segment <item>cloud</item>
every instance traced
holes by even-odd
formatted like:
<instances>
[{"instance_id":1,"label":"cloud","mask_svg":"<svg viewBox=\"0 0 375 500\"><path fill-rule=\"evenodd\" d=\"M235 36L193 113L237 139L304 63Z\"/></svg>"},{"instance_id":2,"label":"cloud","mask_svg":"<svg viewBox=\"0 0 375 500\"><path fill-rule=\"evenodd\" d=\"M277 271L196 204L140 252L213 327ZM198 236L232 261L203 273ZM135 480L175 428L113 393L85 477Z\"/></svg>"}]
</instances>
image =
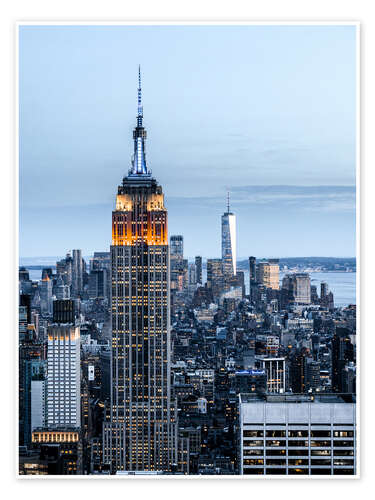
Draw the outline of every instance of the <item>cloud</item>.
<instances>
[{"instance_id":1,"label":"cloud","mask_svg":"<svg viewBox=\"0 0 375 500\"><path fill-rule=\"evenodd\" d=\"M233 210L247 208L256 207L264 209L283 210L291 210L296 209L304 211L329 212L351 212L355 211L356 201L356 195L355 186L286 186L288 185L266 186L235 186L230 188L231 198L231 206ZM168 198L168 203L174 206L182 204L187 208L192 209L196 208L200 210L209 209L216 207L225 207L225 192L222 197L200 197Z\"/></svg>"}]
</instances>

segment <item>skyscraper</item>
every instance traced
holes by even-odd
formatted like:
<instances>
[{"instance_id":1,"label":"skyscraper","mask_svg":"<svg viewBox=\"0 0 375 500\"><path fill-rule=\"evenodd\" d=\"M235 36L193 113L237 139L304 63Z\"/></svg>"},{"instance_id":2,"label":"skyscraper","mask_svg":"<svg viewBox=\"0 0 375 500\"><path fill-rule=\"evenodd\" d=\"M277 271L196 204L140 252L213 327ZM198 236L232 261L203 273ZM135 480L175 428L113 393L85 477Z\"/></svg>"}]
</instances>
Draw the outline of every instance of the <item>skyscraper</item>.
<instances>
[{"instance_id":1,"label":"skyscraper","mask_svg":"<svg viewBox=\"0 0 375 500\"><path fill-rule=\"evenodd\" d=\"M223 270L222 259L207 259L207 288L211 289L214 299L218 298L220 294L224 291L224 285Z\"/></svg>"},{"instance_id":2,"label":"skyscraper","mask_svg":"<svg viewBox=\"0 0 375 500\"><path fill-rule=\"evenodd\" d=\"M260 284L266 286L264 287L270 288L275 290L279 290L279 259L270 259L267 261L258 262L256 271L257 275L256 281Z\"/></svg>"},{"instance_id":3,"label":"skyscraper","mask_svg":"<svg viewBox=\"0 0 375 500\"><path fill-rule=\"evenodd\" d=\"M170 240L170 252L171 256L177 256L181 258L183 258L183 236L181 235L171 235Z\"/></svg>"},{"instance_id":4,"label":"skyscraper","mask_svg":"<svg viewBox=\"0 0 375 500\"><path fill-rule=\"evenodd\" d=\"M222 216L222 258L223 274L225 278L230 277L236 274L236 216L230 211L229 198L229 192L228 195L227 206L227 210Z\"/></svg>"},{"instance_id":5,"label":"skyscraper","mask_svg":"<svg viewBox=\"0 0 375 500\"><path fill-rule=\"evenodd\" d=\"M285 275L282 282L282 288L286 293L288 297L288 302L298 304L311 304L311 284L310 277L308 273L295 273Z\"/></svg>"},{"instance_id":6,"label":"skyscraper","mask_svg":"<svg viewBox=\"0 0 375 500\"><path fill-rule=\"evenodd\" d=\"M328 293L328 284L325 282L321 282L321 288L320 286L321 294L320 296L321 298L322 301L326 296Z\"/></svg>"},{"instance_id":7,"label":"skyscraper","mask_svg":"<svg viewBox=\"0 0 375 500\"><path fill-rule=\"evenodd\" d=\"M76 298L82 293L83 289L83 268L82 251L79 249L74 249L73 252L72 275L72 296Z\"/></svg>"},{"instance_id":8,"label":"skyscraper","mask_svg":"<svg viewBox=\"0 0 375 500\"><path fill-rule=\"evenodd\" d=\"M202 284L202 258L201 256L197 256L195 257L196 275L197 283Z\"/></svg>"},{"instance_id":9,"label":"skyscraper","mask_svg":"<svg viewBox=\"0 0 375 500\"><path fill-rule=\"evenodd\" d=\"M69 312L75 309L72 300L56 300L54 310L54 323L48 327L48 338L47 359L48 367L47 390L47 412L46 425L48 429L80 428L80 327L73 321L73 315ZM64 314L61 313L65 309Z\"/></svg>"},{"instance_id":10,"label":"skyscraper","mask_svg":"<svg viewBox=\"0 0 375 500\"><path fill-rule=\"evenodd\" d=\"M52 312L52 281L47 275L44 279L39 282L40 300L40 307L42 315L50 315Z\"/></svg>"},{"instance_id":11,"label":"skyscraper","mask_svg":"<svg viewBox=\"0 0 375 500\"><path fill-rule=\"evenodd\" d=\"M187 286L188 282L188 260L183 258L183 235L171 235L170 240L170 278L171 290L176 290L181 291Z\"/></svg>"},{"instance_id":12,"label":"skyscraper","mask_svg":"<svg viewBox=\"0 0 375 500\"><path fill-rule=\"evenodd\" d=\"M72 276L73 260L70 254L71 253L67 253L66 257L56 263L56 273L57 275L61 275L64 281L65 285L71 286L72 284Z\"/></svg>"},{"instance_id":13,"label":"skyscraper","mask_svg":"<svg viewBox=\"0 0 375 500\"><path fill-rule=\"evenodd\" d=\"M173 422L175 417L171 409L170 390L170 320L169 253L167 227L167 216L162 189L152 175L146 164L145 146L146 132L143 126L143 109L141 99L141 79L139 70L138 105L137 125L133 132L134 146L134 155L131 168L118 189L115 209L112 215L112 244L111 248L112 276L112 360L110 420L104 423L104 437L103 458L105 462L111 463L112 471L168 471L176 460L174 449L175 430Z\"/></svg>"},{"instance_id":14,"label":"skyscraper","mask_svg":"<svg viewBox=\"0 0 375 500\"><path fill-rule=\"evenodd\" d=\"M331 342L332 344L332 388L333 392L343 392L343 377L345 366L350 362L354 361L355 357L355 350L350 338L350 334L349 329L337 327Z\"/></svg>"}]
</instances>

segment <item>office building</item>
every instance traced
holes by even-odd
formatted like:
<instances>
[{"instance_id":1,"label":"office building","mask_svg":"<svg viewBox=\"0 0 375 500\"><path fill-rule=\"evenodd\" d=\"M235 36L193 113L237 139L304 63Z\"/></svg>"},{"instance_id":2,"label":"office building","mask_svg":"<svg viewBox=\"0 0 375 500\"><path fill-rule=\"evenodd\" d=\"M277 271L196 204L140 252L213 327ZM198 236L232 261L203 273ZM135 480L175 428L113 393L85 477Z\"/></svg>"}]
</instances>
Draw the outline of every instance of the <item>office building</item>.
<instances>
[{"instance_id":1,"label":"office building","mask_svg":"<svg viewBox=\"0 0 375 500\"><path fill-rule=\"evenodd\" d=\"M175 255L176 256L171 256L170 261L170 287L172 291L183 291L187 287L188 283L188 260Z\"/></svg>"},{"instance_id":2,"label":"office building","mask_svg":"<svg viewBox=\"0 0 375 500\"><path fill-rule=\"evenodd\" d=\"M47 316L52 314L52 280L47 276L39 282L40 306L40 311L43 316Z\"/></svg>"},{"instance_id":3,"label":"office building","mask_svg":"<svg viewBox=\"0 0 375 500\"><path fill-rule=\"evenodd\" d=\"M267 261L262 261L257 264L256 269L256 280L258 284L274 290L279 290L279 259L270 259ZM255 264L251 262L252 266Z\"/></svg>"},{"instance_id":4,"label":"office building","mask_svg":"<svg viewBox=\"0 0 375 500\"><path fill-rule=\"evenodd\" d=\"M80 327L72 323L60 323L52 323L48 328L47 364L48 368L47 393L47 412L46 425L49 430L57 428L80 428Z\"/></svg>"},{"instance_id":5,"label":"office building","mask_svg":"<svg viewBox=\"0 0 375 500\"><path fill-rule=\"evenodd\" d=\"M207 259L207 288L211 290L214 298L217 299L221 294L224 290L225 286L224 285L224 280L222 263L222 259Z\"/></svg>"},{"instance_id":6,"label":"office building","mask_svg":"<svg viewBox=\"0 0 375 500\"><path fill-rule=\"evenodd\" d=\"M250 393L254 392L259 393L265 393L267 390L267 375L265 370L253 369L243 369L235 372L235 385L236 393Z\"/></svg>"},{"instance_id":7,"label":"office building","mask_svg":"<svg viewBox=\"0 0 375 500\"><path fill-rule=\"evenodd\" d=\"M170 238L170 253L171 257L178 257L182 259L184 254L183 253L183 236L181 235L171 235Z\"/></svg>"},{"instance_id":8,"label":"office building","mask_svg":"<svg viewBox=\"0 0 375 500\"><path fill-rule=\"evenodd\" d=\"M73 249L72 273L72 297L76 298L82 295L83 289L83 266L82 251L79 249Z\"/></svg>"},{"instance_id":9,"label":"office building","mask_svg":"<svg viewBox=\"0 0 375 500\"><path fill-rule=\"evenodd\" d=\"M320 293L320 298L323 299L328 293L328 283L325 282L321 282L320 287L321 292Z\"/></svg>"},{"instance_id":10,"label":"office building","mask_svg":"<svg viewBox=\"0 0 375 500\"><path fill-rule=\"evenodd\" d=\"M94 252L93 258L90 261L90 271L94 270L103 269L107 269L107 271L110 271L111 262L110 257L110 252Z\"/></svg>"},{"instance_id":11,"label":"office building","mask_svg":"<svg viewBox=\"0 0 375 500\"><path fill-rule=\"evenodd\" d=\"M306 358L306 386L307 392L315 392L320 389L321 382L320 381L320 363L312 358ZM346 390L342 392L347 392Z\"/></svg>"},{"instance_id":12,"label":"office building","mask_svg":"<svg viewBox=\"0 0 375 500\"><path fill-rule=\"evenodd\" d=\"M260 370L264 370L266 374L267 382L267 393L281 393L285 392L286 388L286 379L285 362L285 358L283 357L256 356L255 359L259 366Z\"/></svg>"},{"instance_id":13,"label":"office building","mask_svg":"<svg viewBox=\"0 0 375 500\"><path fill-rule=\"evenodd\" d=\"M61 276L63 280L65 285L71 287L72 283L73 261L72 257L71 257L70 253L67 253L65 258L57 262L56 263L56 274Z\"/></svg>"},{"instance_id":14,"label":"office building","mask_svg":"<svg viewBox=\"0 0 375 500\"><path fill-rule=\"evenodd\" d=\"M310 277L308 273L295 273L285 275L282 282L282 289L286 292L287 302L291 304L291 303L305 305L309 305L311 302L311 284Z\"/></svg>"},{"instance_id":15,"label":"office building","mask_svg":"<svg viewBox=\"0 0 375 500\"><path fill-rule=\"evenodd\" d=\"M172 235L170 238L170 286L172 291L181 291L185 289L189 283L188 268L188 260L183 258L183 235Z\"/></svg>"},{"instance_id":16,"label":"office building","mask_svg":"<svg viewBox=\"0 0 375 500\"><path fill-rule=\"evenodd\" d=\"M108 287L107 282L107 269L103 268L104 269L96 269L91 271L89 275L89 298L94 299L98 298L102 299L107 298L107 291Z\"/></svg>"},{"instance_id":17,"label":"office building","mask_svg":"<svg viewBox=\"0 0 375 500\"><path fill-rule=\"evenodd\" d=\"M63 429L55 430L37 429L32 432L32 447L35 455L34 462L34 470L42 469L36 474L61 475L82 475L82 444L79 432L76 428L65 428ZM27 474L31 472L33 468L29 466Z\"/></svg>"},{"instance_id":18,"label":"office building","mask_svg":"<svg viewBox=\"0 0 375 500\"><path fill-rule=\"evenodd\" d=\"M354 361L355 349L350 337L350 331L346 328L341 328L337 327L331 342L332 350L332 388L333 392L344 392L344 372L345 368L349 363Z\"/></svg>"},{"instance_id":19,"label":"office building","mask_svg":"<svg viewBox=\"0 0 375 500\"><path fill-rule=\"evenodd\" d=\"M202 258L201 256L197 256L195 257L196 275L196 279L198 284L202 284L203 283L202 276Z\"/></svg>"},{"instance_id":20,"label":"office building","mask_svg":"<svg viewBox=\"0 0 375 500\"><path fill-rule=\"evenodd\" d=\"M19 305L19 341L21 342L25 340L26 338L27 332L27 328L29 323L28 318L28 310L27 306L23 305Z\"/></svg>"},{"instance_id":21,"label":"office building","mask_svg":"<svg viewBox=\"0 0 375 500\"><path fill-rule=\"evenodd\" d=\"M38 359L38 356L33 357L29 356L22 363L22 383L23 387L22 396L22 403L20 400L20 408L22 408L23 428L22 444L26 446L30 446L32 429L40 422L45 422L45 391L46 369L46 364L45 360Z\"/></svg>"},{"instance_id":22,"label":"office building","mask_svg":"<svg viewBox=\"0 0 375 500\"><path fill-rule=\"evenodd\" d=\"M227 210L222 216L222 222L221 226L222 230L221 237L222 235L222 264L223 274L224 278L228 278L236 274L237 270L236 269L236 216L230 211L229 196L228 192Z\"/></svg>"},{"instance_id":23,"label":"office building","mask_svg":"<svg viewBox=\"0 0 375 500\"><path fill-rule=\"evenodd\" d=\"M197 274L196 265L192 263L193 264L189 264L188 269L188 277L189 285L195 286L197 283Z\"/></svg>"},{"instance_id":24,"label":"office building","mask_svg":"<svg viewBox=\"0 0 375 500\"><path fill-rule=\"evenodd\" d=\"M250 255L249 260L249 291L250 299L253 299L253 290L256 284L257 275L256 274L256 257Z\"/></svg>"},{"instance_id":25,"label":"office building","mask_svg":"<svg viewBox=\"0 0 375 500\"><path fill-rule=\"evenodd\" d=\"M35 367L38 366L38 362L43 362L46 356L45 347L43 343L37 341L34 336L25 336L27 337L19 342L19 395L19 444L22 445L28 446L30 437L31 427L31 382ZM34 364L31 362L37 362Z\"/></svg>"},{"instance_id":26,"label":"office building","mask_svg":"<svg viewBox=\"0 0 375 500\"><path fill-rule=\"evenodd\" d=\"M46 406L47 378L47 365L46 361L30 361L31 378L30 391L31 412L30 417L31 426L30 431L30 439L32 431L38 428L42 428L46 426L46 420L47 410Z\"/></svg>"},{"instance_id":27,"label":"office building","mask_svg":"<svg viewBox=\"0 0 375 500\"><path fill-rule=\"evenodd\" d=\"M67 323L74 324L76 320L77 316L76 301L71 299L67 299L63 300L53 300L53 323Z\"/></svg>"},{"instance_id":28,"label":"office building","mask_svg":"<svg viewBox=\"0 0 375 500\"><path fill-rule=\"evenodd\" d=\"M169 471L177 459L175 443L177 435L174 423L175 413L171 408L170 385L170 321L169 254L167 224L167 215L162 188L152 176L146 164L145 146L146 132L143 126L143 110L141 100L141 83L139 75L137 127L133 130L134 154L131 169L119 187L112 219L111 273L112 278L112 361L110 419L104 423L103 461L112 465L112 471ZM182 247L173 250L181 257Z\"/></svg>"},{"instance_id":29,"label":"office building","mask_svg":"<svg viewBox=\"0 0 375 500\"><path fill-rule=\"evenodd\" d=\"M58 300L69 299L70 297L70 287L64 283L63 277L60 273L57 277L56 281L56 285L54 287L54 293L56 297Z\"/></svg>"},{"instance_id":30,"label":"office building","mask_svg":"<svg viewBox=\"0 0 375 500\"><path fill-rule=\"evenodd\" d=\"M356 405L354 399L327 394L317 395L271 395L239 394L239 473L246 475L307 475L322 476L331 475L350 476L356 474Z\"/></svg>"},{"instance_id":31,"label":"office building","mask_svg":"<svg viewBox=\"0 0 375 500\"><path fill-rule=\"evenodd\" d=\"M290 388L292 392L297 394L307 392L308 388L307 383L307 360L310 359L310 352L306 349L302 349L293 355L290 360L289 373L289 378Z\"/></svg>"}]
</instances>

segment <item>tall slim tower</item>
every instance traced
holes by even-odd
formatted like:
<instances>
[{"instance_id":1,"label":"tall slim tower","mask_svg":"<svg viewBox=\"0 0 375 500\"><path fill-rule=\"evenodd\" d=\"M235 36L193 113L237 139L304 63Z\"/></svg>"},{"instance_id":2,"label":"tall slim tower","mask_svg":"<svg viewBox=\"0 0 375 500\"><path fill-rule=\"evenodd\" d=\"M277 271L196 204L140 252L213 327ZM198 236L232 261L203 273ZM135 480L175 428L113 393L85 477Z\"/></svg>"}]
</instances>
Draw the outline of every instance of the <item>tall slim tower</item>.
<instances>
[{"instance_id":1,"label":"tall slim tower","mask_svg":"<svg viewBox=\"0 0 375 500\"><path fill-rule=\"evenodd\" d=\"M54 304L54 322L48 328L47 360L48 364L47 393L47 410L46 425L48 429L77 428L81 427L80 416L81 405L80 390L80 327L76 324L73 312L74 308L74 300L56 300Z\"/></svg>"},{"instance_id":2,"label":"tall slim tower","mask_svg":"<svg viewBox=\"0 0 375 500\"><path fill-rule=\"evenodd\" d=\"M227 210L222 216L222 260L223 272L224 278L228 278L236 275L236 217L230 210L229 195L228 191L227 206Z\"/></svg>"},{"instance_id":3,"label":"tall slim tower","mask_svg":"<svg viewBox=\"0 0 375 500\"><path fill-rule=\"evenodd\" d=\"M72 296L75 298L81 294L83 290L83 270L82 251L79 249L73 249L72 276Z\"/></svg>"},{"instance_id":4,"label":"tall slim tower","mask_svg":"<svg viewBox=\"0 0 375 500\"><path fill-rule=\"evenodd\" d=\"M111 274L112 278L112 344L110 421L104 424L104 436L103 459L112 464L112 471L169 471L176 460L174 449L175 431L174 421L175 413L171 410L170 391L170 346L169 253L167 227L167 215L162 190L146 165L145 147L146 131L143 126L143 111L141 99L141 78L139 69L138 106L137 125L133 132L134 144L134 155L131 168L118 189L115 209L112 214Z\"/></svg>"}]
</instances>

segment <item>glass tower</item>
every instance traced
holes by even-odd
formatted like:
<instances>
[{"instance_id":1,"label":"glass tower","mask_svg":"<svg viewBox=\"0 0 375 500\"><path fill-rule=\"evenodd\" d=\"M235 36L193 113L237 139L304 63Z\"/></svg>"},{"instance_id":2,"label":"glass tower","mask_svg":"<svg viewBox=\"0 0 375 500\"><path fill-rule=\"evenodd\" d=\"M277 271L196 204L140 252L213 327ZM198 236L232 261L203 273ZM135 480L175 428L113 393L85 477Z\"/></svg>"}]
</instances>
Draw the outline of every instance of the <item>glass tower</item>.
<instances>
[{"instance_id":1,"label":"glass tower","mask_svg":"<svg viewBox=\"0 0 375 500\"><path fill-rule=\"evenodd\" d=\"M236 216L230 211L229 200L229 194L228 192L227 210L222 216L222 258L223 274L226 279L235 275L236 275Z\"/></svg>"},{"instance_id":2,"label":"glass tower","mask_svg":"<svg viewBox=\"0 0 375 500\"><path fill-rule=\"evenodd\" d=\"M175 409L171 410L170 389L170 356L169 253L167 227L167 214L162 190L146 165L145 146L146 132L142 125L143 113L141 98L141 79L139 70L138 105L137 125L134 131L134 154L131 168L118 189L115 209L112 214L111 272L112 280L111 304L112 308L112 343L110 420L104 424L104 461L111 463L112 471L170 471L172 464L176 462L175 451Z\"/></svg>"}]
</instances>

